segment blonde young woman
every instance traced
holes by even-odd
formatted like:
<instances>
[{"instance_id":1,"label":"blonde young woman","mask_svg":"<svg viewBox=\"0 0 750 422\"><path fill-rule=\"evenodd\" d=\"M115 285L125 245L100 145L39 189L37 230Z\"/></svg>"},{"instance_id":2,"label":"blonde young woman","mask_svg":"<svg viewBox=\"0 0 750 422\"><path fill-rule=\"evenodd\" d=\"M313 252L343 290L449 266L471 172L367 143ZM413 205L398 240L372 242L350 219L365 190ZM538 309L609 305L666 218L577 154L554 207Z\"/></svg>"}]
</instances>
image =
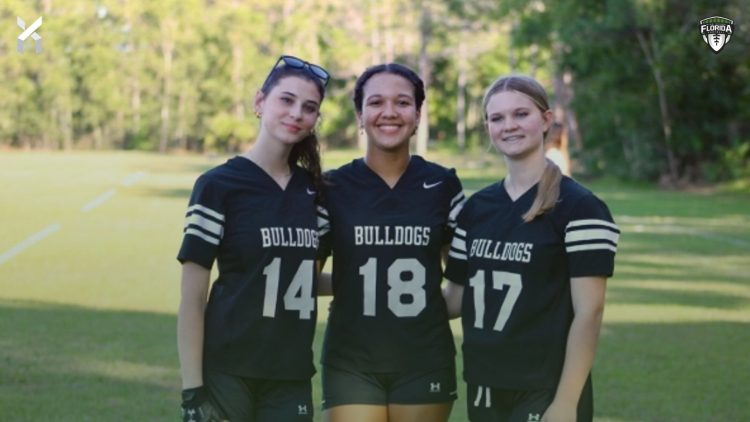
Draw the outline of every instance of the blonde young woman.
<instances>
[{"instance_id":1,"label":"blonde young woman","mask_svg":"<svg viewBox=\"0 0 750 422\"><path fill-rule=\"evenodd\" d=\"M316 199L321 177L318 142L314 132L329 75L321 67L291 56L281 56L255 97L255 110L260 122L259 134L250 150L201 175L196 182L190 200L182 245L177 258L182 263L181 300L178 318L178 342L183 388L182 421L284 422L312 421L313 410L310 380L314 372L311 347L316 321L316 279L315 262L318 246L318 225L316 215ZM215 260L219 269L207 303L210 272Z\"/></svg>"},{"instance_id":2,"label":"blonde young woman","mask_svg":"<svg viewBox=\"0 0 750 422\"><path fill-rule=\"evenodd\" d=\"M503 156L509 172L504 179L477 192L468 200L459 217L446 271L446 299L453 316L462 311L464 375L467 386L467 403L471 422L592 421L593 401L590 375L601 325L606 279L612 275L619 232L606 205L591 192L570 178L561 175L559 168L545 158L543 145L545 134L553 121L545 91L537 81L524 75L499 78L488 88L483 101L486 127L493 145Z\"/></svg>"}]
</instances>

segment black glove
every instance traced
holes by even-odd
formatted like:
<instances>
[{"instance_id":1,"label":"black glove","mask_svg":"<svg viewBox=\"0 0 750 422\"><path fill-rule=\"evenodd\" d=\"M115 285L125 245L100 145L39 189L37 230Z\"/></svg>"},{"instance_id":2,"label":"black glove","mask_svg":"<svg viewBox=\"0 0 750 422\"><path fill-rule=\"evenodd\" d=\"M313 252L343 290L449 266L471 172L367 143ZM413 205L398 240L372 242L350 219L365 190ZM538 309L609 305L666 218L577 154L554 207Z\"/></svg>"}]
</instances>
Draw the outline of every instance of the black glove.
<instances>
[{"instance_id":1,"label":"black glove","mask_svg":"<svg viewBox=\"0 0 750 422\"><path fill-rule=\"evenodd\" d=\"M208 390L203 386L182 390L182 402L181 409L183 422L220 422L224 420L208 399Z\"/></svg>"}]
</instances>

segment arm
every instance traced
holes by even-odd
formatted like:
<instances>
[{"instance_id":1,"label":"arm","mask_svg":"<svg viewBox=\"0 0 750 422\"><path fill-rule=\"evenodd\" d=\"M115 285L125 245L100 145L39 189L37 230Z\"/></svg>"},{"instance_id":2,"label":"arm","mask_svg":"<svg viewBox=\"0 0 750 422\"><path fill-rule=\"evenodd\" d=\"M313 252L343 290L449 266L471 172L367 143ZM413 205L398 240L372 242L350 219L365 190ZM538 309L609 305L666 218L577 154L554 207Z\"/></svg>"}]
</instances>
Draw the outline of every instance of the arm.
<instances>
[{"instance_id":1,"label":"arm","mask_svg":"<svg viewBox=\"0 0 750 422\"><path fill-rule=\"evenodd\" d=\"M567 421L575 421L577 406L582 390L592 367L599 336L603 313L606 282L606 277L577 277L571 279L571 291L573 306L575 314L571 325L567 341L565 359L561 376L553 401L542 417L542 421L550 422Z\"/></svg>"},{"instance_id":2,"label":"arm","mask_svg":"<svg viewBox=\"0 0 750 422\"><path fill-rule=\"evenodd\" d=\"M181 299L179 307L177 328L178 348L181 370L183 389L198 387L203 385L202 370L204 331L204 316L210 277L210 270L192 262L186 262L182 265L181 288Z\"/></svg>"},{"instance_id":3,"label":"arm","mask_svg":"<svg viewBox=\"0 0 750 422\"><path fill-rule=\"evenodd\" d=\"M453 282L448 279L444 284L442 291L442 294L446 304L449 319L453 319L461 317L464 286ZM447 267L449 248L450 250L450 245L445 245L442 250L442 257L443 265Z\"/></svg>"},{"instance_id":4,"label":"arm","mask_svg":"<svg viewBox=\"0 0 750 422\"><path fill-rule=\"evenodd\" d=\"M442 293L446 303L449 318L452 319L457 318L461 316L463 292L464 292L464 286L447 280L443 288Z\"/></svg>"},{"instance_id":5,"label":"arm","mask_svg":"<svg viewBox=\"0 0 750 422\"><path fill-rule=\"evenodd\" d=\"M322 271L324 267L327 260L326 258L320 258L316 263L316 267L318 274L318 283L317 296L329 296L333 295L332 286L332 277L330 272L323 273Z\"/></svg>"}]
</instances>

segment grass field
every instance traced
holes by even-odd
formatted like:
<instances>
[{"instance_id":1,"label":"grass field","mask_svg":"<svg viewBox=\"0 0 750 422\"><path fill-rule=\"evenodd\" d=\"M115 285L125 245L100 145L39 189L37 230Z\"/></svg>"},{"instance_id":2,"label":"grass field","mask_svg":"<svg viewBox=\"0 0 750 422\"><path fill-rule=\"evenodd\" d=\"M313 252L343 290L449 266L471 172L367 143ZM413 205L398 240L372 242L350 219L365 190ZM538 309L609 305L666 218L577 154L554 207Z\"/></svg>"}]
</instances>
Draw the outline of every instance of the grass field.
<instances>
[{"instance_id":1,"label":"grass field","mask_svg":"<svg viewBox=\"0 0 750 422\"><path fill-rule=\"evenodd\" d=\"M224 161L224 157L164 156L141 153L30 153L1 151L0 156L0 328L0 421L177 421L179 382L175 335L179 266L174 257L180 242L184 211L193 181L201 171ZM750 383L750 196L746 193L697 193L671 192L613 182L586 183L608 203L622 231L615 276L609 282L603 332L594 371L597 421L749 421ZM498 158L488 157L461 158L444 155L430 157L457 167L469 193L497 179L503 170ZM324 155L328 168L349 160L350 153L330 152ZM450 421L466 421L465 394L461 394ZM318 376L314 381L316 398L320 393ZM322 311L318 334L322 333L325 315ZM320 350L320 334L314 348Z\"/></svg>"}]
</instances>

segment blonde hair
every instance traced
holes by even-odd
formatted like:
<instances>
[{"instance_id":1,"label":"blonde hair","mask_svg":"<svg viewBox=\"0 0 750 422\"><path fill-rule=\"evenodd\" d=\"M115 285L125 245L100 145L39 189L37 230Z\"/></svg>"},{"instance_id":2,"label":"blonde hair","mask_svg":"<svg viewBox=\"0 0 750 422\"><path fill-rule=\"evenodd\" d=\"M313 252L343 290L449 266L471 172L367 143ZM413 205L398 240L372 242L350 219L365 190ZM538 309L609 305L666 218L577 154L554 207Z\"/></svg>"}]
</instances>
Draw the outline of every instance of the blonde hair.
<instances>
[{"instance_id":1,"label":"blonde hair","mask_svg":"<svg viewBox=\"0 0 750 422\"><path fill-rule=\"evenodd\" d=\"M485 121L487 121L487 106L491 97L500 92L515 91L528 97L543 114L550 110L547 94L541 84L531 77L523 75L510 75L501 77L494 81L486 91L482 103ZM546 158L546 166L539 182L536 196L530 208L522 216L524 222L530 222L539 216L553 209L559 197L560 185L562 174L558 166Z\"/></svg>"}]
</instances>

